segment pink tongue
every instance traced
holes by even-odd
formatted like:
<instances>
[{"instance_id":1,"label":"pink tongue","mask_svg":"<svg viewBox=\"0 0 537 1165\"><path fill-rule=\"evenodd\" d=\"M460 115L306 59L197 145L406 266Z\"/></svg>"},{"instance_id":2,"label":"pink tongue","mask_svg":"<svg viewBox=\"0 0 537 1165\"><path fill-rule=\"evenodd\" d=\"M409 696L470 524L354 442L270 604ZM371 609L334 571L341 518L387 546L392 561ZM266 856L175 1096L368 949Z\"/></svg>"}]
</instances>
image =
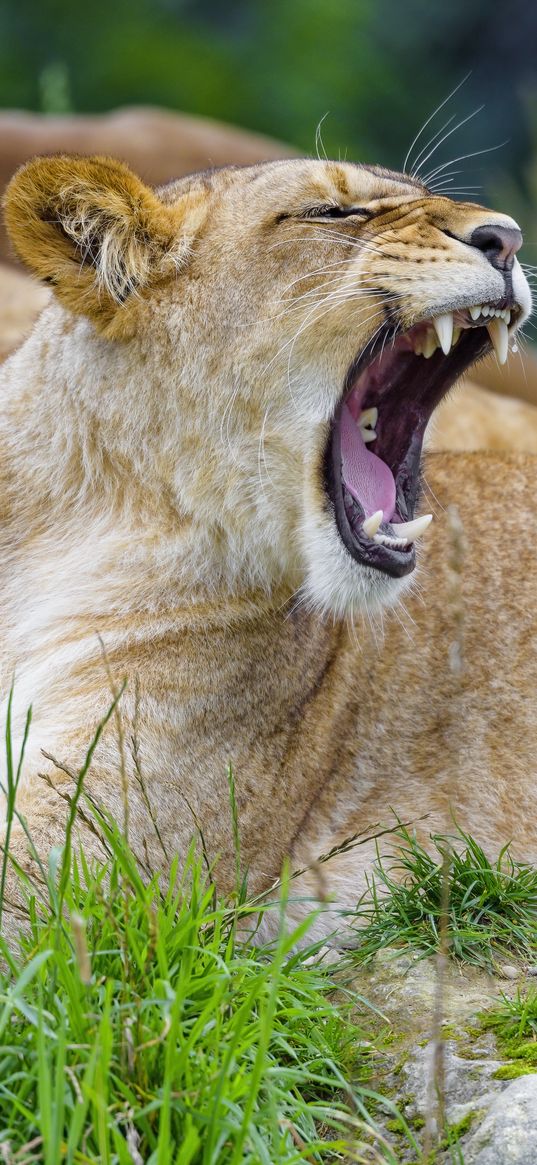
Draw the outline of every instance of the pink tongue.
<instances>
[{"instance_id":1,"label":"pink tongue","mask_svg":"<svg viewBox=\"0 0 537 1165\"><path fill-rule=\"evenodd\" d=\"M379 510L383 510L383 521L391 521L395 508L395 482L391 470L379 457L369 451L363 440L357 423L353 418L346 403L342 408L341 432L342 476L348 491L361 505L367 518Z\"/></svg>"}]
</instances>

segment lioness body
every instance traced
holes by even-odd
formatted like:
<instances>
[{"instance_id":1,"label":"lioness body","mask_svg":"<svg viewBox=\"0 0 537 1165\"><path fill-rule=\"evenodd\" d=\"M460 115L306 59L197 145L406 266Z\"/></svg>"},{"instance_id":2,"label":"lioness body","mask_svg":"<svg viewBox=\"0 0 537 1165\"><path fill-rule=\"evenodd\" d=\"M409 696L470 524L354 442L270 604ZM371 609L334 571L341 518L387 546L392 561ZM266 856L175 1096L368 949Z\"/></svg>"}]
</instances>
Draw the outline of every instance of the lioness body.
<instances>
[{"instance_id":1,"label":"lioness body","mask_svg":"<svg viewBox=\"0 0 537 1165\"><path fill-rule=\"evenodd\" d=\"M242 857L254 891L269 889L287 853L300 865L348 834L397 813L445 825L451 806L464 825L496 845L516 834L521 852L536 850L537 831L525 808L531 785L531 697L515 723L519 702L536 688L530 596L533 592L531 459L445 458L431 472L433 492L459 505L470 543L464 580L466 674L456 682L448 664L452 614L446 591L447 538L441 514L421 572L423 591L404 630L390 617L384 654L379 612L408 593L408 581L360 563L343 547L325 491L323 465L329 427L353 354L367 342L377 308L372 278L409 290L397 303L407 329L442 299L442 268L464 290L472 279L477 302L502 295L503 278L481 253L453 236L470 237L490 212L433 198L403 177L323 163L282 163L274 168L226 172L154 195L113 162L77 163L60 159L37 163L15 181L7 218L17 248L57 292L31 337L0 371L0 440L2 547L0 578L4 693L15 670L14 731L20 745L27 705L35 709L18 804L41 851L61 838L64 802L38 775L45 770L59 790L68 793L96 725L111 701L102 648L115 681L129 679L121 704L125 746L123 758L114 720L108 724L87 779L91 794L127 824L134 849L153 867L184 851L199 826L222 888L229 889L236 871L226 769L232 764L237 792ZM325 233L311 250L310 202L352 196L353 181L382 224L374 238L388 245L356 249L357 235ZM343 905L357 897L367 855L359 848L335 885ZM493 679L503 723L489 727L484 705ZM516 512L526 539L504 538L505 514ZM499 683L508 652L516 653L516 676ZM517 268L512 274L522 312L529 300ZM325 285L335 269L342 283L336 298ZM368 288L357 306L354 283L368 277ZM431 272L418 273L421 254L432 253ZM160 841L148 815L147 797L158 820ZM279 229L281 201L291 222ZM496 215L499 227L513 233L511 221ZM494 645L484 623L494 614ZM287 288L298 285L283 313Z\"/></svg>"},{"instance_id":2,"label":"lioness body","mask_svg":"<svg viewBox=\"0 0 537 1165\"><path fill-rule=\"evenodd\" d=\"M216 875L223 891L234 887L235 851L226 772L232 764L238 805L242 859L252 892L266 891L277 877L287 854L295 867L314 866L295 886L292 914L297 919L320 894L352 910L375 855L374 843L364 843L318 870L315 859L354 834L392 827L395 813L425 837L435 829L451 831L455 819L492 853L510 840L517 856L537 860L537 820L532 811L537 723L537 645L534 550L537 520L530 497L536 469L531 457L476 454L430 455L426 469L428 483L442 504L457 505L468 543L459 596L454 597L449 534L438 520L424 553L418 591L381 624L338 625L278 603L256 610L253 603L205 606L197 626L165 608L156 612L138 647L129 618L123 620L126 648L114 651L110 621L101 622L115 676L131 679L121 705L126 740L136 739L136 754L168 857L185 852L200 823L210 857L220 855ZM70 670L63 695L60 676L49 673L50 703L37 722L37 741L63 761L78 762L89 742L88 733L65 734L66 709L72 707L71 719L95 722L111 702L103 669L96 659L90 668ZM35 752L18 802L41 852L58 840L64 806L35 774L50 766ZM167 863L150 821L131 749L127 746L129 831L139 859L157 868ZM125 810L114 732L91 773L90 790L123 823ZM528 540L522 545L504 537L504 506L517 507ZM74 782L52 765L54 784L71 793ZM452 646L462 642L463 674L451 667ZM329 913L317 926L317 934L330 933L335 925ZM141 684L143 714L136 712L135 677ZM54 718L54 704L61 698L62 726ZM85 851L97 851L93 837L84 836ZM394 849L390 836L380 840L380 849ZM487 513L486 531L474 517ZM85 696L66 698L77 686ZM461 629L457 603L465 610ZM21 833L16 853L26 849ZM43 710L44 682L37 708Z\"/></svg>"}]
</instances>

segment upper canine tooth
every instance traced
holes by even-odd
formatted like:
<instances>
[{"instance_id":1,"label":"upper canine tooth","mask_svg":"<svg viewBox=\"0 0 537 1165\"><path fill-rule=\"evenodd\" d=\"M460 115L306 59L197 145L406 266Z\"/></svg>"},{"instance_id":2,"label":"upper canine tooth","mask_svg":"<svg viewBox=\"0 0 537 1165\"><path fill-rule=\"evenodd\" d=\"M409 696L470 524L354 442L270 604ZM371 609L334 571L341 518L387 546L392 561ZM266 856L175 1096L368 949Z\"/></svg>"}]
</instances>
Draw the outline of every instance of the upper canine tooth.
<instances>
[{"instance_id":1,"label":"upper canine tooth","mask_svg":"<svg viewBox=\"0 0 537 1165\"><path fill-rule=\"evenodd\" d=\"M487 326L488 331L498 360L500 364L504 364L507 359L508 352L509 334L507 325L505 321L497 317L492 317Z\"/></svg>"},{"instance_id":2,"label":"upper canine tooth","mask_svg":"<svg viewBox=\"0 0 537 1165\"><path fill-rule=\"evenodd\" d=\"M372 407L362 411L359 418L359 424L361 428L365 427L374 429L378 419L378 408Z\"/></svg>"},{"instance_id":3,"label":"upper canine tooth","mask_svg":"<svg viewBox=\"0 0 537 1165\"><path fill-rule=\"evenodd\" d=\"M448 354L451 348L453 332L453 317L452 313L447 313L432 319L432 322L437 334L444 355Z\"/></svg>"},{"instance_id":4,"label":"upper canine tooth","mask_svg":"<svg viewBox=\"0 0 537 1165\"><path fill-rule=\"evenodd\" d=\"M405 523L392 523L394 531L398 536L405 538L409 541L413 541L422 536L432 520L433 514L427 514Z\"/></svg>"},{"instance_id":5,"label":"upper canine tooth","mask_svg":"<svg viewBox=\"0 0 537 1165\"><path fill-rule=\"evenodd\" d=\"M377 532L383 520L383 511L379 510L372 515L363 522L362 527L364 531L369 538L373 538Z\"/></svg>"},{"instance_id":6,"label":"upper canine tooth","mask_svg":"<svg viewBox=\"0 0 537 1165\"><path fill-rule=\"evenodd\" d=\"M481 305L477 305L469 308L469 312L470 316L473 321L477 320L480 315L481 315L483 310Z\"/></svg>"}]
</instances>

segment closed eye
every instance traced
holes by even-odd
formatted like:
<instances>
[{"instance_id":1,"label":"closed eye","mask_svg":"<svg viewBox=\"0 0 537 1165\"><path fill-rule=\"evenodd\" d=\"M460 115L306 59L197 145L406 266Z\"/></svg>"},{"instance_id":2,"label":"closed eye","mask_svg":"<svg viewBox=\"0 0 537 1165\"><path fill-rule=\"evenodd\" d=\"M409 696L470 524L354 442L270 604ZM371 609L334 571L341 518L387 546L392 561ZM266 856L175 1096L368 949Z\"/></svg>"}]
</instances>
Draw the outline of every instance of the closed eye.
<instances>
[{"instance_id":1,"label":"closed eye","mask_svg":"<svg viewBox=\"0 0 537 1165\"><path fill-rule=\"evenodd\" d=\"M356 206L342 206L335 204L327 204L319 206L315 206L308 208L301 213L300 217L310 219L331 219L346 218L356 216L363 218L369 217L369 212L364 208Z\"/></svg>"}]
</instances>

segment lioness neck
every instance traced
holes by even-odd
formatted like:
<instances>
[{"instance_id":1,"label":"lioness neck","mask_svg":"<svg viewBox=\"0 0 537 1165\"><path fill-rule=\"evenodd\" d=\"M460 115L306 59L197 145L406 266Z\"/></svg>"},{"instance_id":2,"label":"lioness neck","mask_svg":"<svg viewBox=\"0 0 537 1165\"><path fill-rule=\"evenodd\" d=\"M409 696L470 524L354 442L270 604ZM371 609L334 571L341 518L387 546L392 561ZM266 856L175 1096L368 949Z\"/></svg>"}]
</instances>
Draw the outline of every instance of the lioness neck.
<instances>
[{"instance_id":1,"label":"lioness neck","mask_svg":"<svg viewBox=\"0 0 537 1165\"><path fill-rule=\"evenodd\" d=\"M128 560L132 602L136 602L137 563L143 588L147 571L160 570L163 585L174 590L176 603L183 597L206 604L212 599L218 608L229 599L251 604L253 594L277 592L277 602L292 592L293 509L288 505L285 520L275 516L261 486L248 481L230 436L198 407L200 391L207 391L207 414L216 407L201 370L194 380L176 352L172 358L169 336L153 327L150 342L141 334L122 344L99 337L91 324L53 305L44 313L31 337L0 371L3 416L0 427L3 456L6 537L9 542L10 496L18 529L23 508L28 540L46 537L48 546L78 546L81 571L100 561L109 563L109 539L114 537L114 560ZM256 421L239 410L233 421L237 451ZM226 399L225 386L219 385L219 400ZM221 464L221 474L215 477L214 464Z\"/></svg>"}]
</instances>

